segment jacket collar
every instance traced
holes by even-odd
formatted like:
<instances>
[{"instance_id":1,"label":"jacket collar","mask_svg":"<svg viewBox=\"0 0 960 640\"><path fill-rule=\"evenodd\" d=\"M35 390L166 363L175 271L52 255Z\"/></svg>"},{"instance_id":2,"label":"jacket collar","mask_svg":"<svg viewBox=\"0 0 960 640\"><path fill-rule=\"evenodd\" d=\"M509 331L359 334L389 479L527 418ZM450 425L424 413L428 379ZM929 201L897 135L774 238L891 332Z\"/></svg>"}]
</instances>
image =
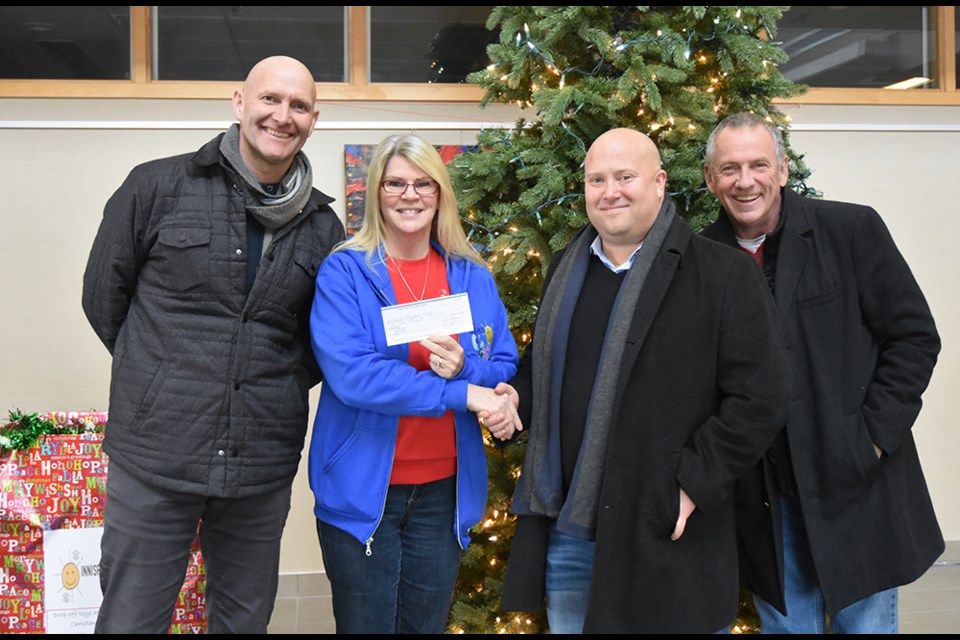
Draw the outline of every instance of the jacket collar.
<instances>
[{"instance_id":1,"label":"jacket collar","mask_svg":"<svg viewBox=\"0 0 960 640\"><path fill-rule=\"evenodd\" d=\"M221 140L226 133L221 133L205 144L193 155L192 162L199 167L207 169L214 166L219 165L223 166L222 157L219 149ZM336 200L313 187L307 205L304 207L304 211L313 211L321 206L330 204Z\"/></svg>"},{"instance_id":2,"label":"jacket collar","mask_svg":"<svg viewBox=\"0 0 960 640\"><path fill-rule=\"evenodd\" d=\"M352 249L342 252L355 262L360 271L368 281L372 287L380 293L380 297L389 305L397 304L385 257L385 248L381 245L380 250L374 251L368 262L366 251ZM470 261L464 258L449 258L444 250L436 241L431 239L431 245L445 261L448 281L451 293L460 293L467 290L467 282L470 270Z\"/></svg>"},{"instance_id":3,"label":"jacket collar","mask_svg":"<svg viewBox=\"0 0 960 640\"><path fill-rule=\"evenodd\" d=\"M774 294L779 320L782 325L787 317L787 311L795 297L798 283L805 264L813 245L813 231L807 200L789 188L785 187L781 189L781 207L780 220L781 232L776 267ZM721 210L718 220L705 231L706 236L733 247L738 246L732 225L725 210Z\"/></svg>"},{"instance_id":4,"label":"jacket collar","mask_svg":"<svg viewBox=\"0 0 960 640\"><path fill-rule=\"evenodd\" d=\"M673 221L662 244L659 252L651 267L642 291L638 300L634 320L628 335L628 342L635 347L635 353L639 351L676 272L679 268L684 254L693 234L689 226L677 215ZM624 365L628 363L627 352L624 358ZM626 375L620 379L626 379Z\"/></svg>"},{"instance_id":5,"label":"jacket collar","mask_svg":"<svg viewBox=\"0 0 960 640\"><path fill-rule=\"evenodd\" d=\"M806 200L788 188L784 188L781 194L783 227L778 252L775 280L775 300L782 325L787 317L786 311L791 305L795 297L798 283L813 244L812 231Z\"/></svg>"}]
</instances>

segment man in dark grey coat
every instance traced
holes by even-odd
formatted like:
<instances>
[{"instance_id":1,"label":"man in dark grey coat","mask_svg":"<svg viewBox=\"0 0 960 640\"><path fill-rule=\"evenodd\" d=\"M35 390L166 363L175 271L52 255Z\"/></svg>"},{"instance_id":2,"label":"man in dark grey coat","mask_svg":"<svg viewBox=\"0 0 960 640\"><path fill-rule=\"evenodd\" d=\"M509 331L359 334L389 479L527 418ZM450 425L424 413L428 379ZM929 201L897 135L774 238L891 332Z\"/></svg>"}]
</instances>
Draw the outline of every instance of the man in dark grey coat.
<instances>
[{"instance_id":1,"label":"man in dark grey coat","mask_svg":"<svg viewBox=\"0 0 960 640\"><path fill-rule=\"evenodd\" d=\"M719 219L703 235L748 252L762 268L775 301L792 367L793 394L788 424L759 465L738 484L738 518L744 586L753 591L764 633L823 633L828 612L834 633L892 633L898 631L897 587L919 578L943 551L944 544L930 500L911 431L941 346L925 297L878 214L869 207L803 198L786 188L788 163L780 131L761 117L739 113L722 121L708 140L705 173L708 186L724 207Z\"/></svg>"},{"instance_id":2,"label":"man in dark grey coat","mask_svg":"<svg viewBox=\"0 0 960 640\"><path fill-rule=\"evenodd\" d=\"M307 423L308 389L321 379L308 341L308 321L318 267L333 245L344 237L342 225L328 204L333 200L313 189L310 165L301 151L317 120L315 83L308 69L292 58L274 57L258 62L232 100L238 123L193 154L153 161L135 168L107 204L84 276L83 306L90 323L113 357L109 415L104 446L109 462L100 578L104 596L97 624L97 632L162 633L169 627L198 522L207 578L206 607L209 632L265 632L274 603L278 578L280 541Z\"/></svg>"}]
</instances>

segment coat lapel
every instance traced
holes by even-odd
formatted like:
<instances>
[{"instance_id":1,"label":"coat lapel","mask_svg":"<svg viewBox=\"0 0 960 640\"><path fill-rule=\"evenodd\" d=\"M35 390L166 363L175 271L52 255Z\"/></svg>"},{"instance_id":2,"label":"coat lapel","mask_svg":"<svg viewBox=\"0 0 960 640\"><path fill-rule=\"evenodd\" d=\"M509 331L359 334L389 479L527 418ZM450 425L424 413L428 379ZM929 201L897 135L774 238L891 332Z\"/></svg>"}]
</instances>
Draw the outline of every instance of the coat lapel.
<instances>
[{"instance_id":1,"label":"coat lapel","mask_svg":"<svg viewBox=\"0 0 960 640\"><path fill-rule=\"evenodd\" d=\"M674 220L648 275L638 299L635 312L627 338L627 342L622 359L618 386L620 391L630 376L631 371L665 295L679 266L681 257L689 242L692 232L688 226L677 216Z\"/></svg>"},{"instance_id":2,"label":"coat lapel","mask_svg":"<svg viewBox=\"0 0 960 640\"><path fill-rule=\"evenodd\" d=\"M797 286L812 246L811 239L812 230L804 208L802 198L788 189L784 189L783 208L784 224L780 241L776 267L775 286L775 300L781 326L785 322L796 295Z\"/></svg>"}]
</instances>

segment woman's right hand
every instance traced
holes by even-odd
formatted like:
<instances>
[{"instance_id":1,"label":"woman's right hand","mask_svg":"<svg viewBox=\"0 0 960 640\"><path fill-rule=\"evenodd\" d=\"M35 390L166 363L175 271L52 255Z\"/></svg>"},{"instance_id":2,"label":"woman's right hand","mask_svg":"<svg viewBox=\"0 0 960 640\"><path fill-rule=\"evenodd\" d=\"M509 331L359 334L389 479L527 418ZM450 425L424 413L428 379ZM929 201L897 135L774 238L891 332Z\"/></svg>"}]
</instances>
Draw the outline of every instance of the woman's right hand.
<instances>
[{"instance_id":1,"label":"woman's right hand","mask_svg":"<svg viewBox=\"0 0 960 640\"><path fill-rule=\"evenodd\" d=\"M468 385L467 408L477 414L483 425L487 427L492 436L503 441L511 439L516 431L520 431L523 427L517 412L517 406L513 395L506 393L499 394L493 389L471 384Z\"/></svg>"}]
</instances>

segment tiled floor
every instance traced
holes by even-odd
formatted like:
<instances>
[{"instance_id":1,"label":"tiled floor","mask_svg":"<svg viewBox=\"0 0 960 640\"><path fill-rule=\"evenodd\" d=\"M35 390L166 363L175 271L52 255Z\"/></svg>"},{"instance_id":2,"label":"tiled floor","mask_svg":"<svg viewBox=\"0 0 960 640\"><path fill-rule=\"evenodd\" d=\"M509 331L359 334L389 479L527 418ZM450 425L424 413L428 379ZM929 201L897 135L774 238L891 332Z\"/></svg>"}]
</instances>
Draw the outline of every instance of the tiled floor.
<instances>
[{"instance_id":1,"label":"tiled floor","mask_svg":"<svg viewBox=\"0 0 960 640\"><path fill-rule=\"evenodd\" d=\"M900 589L900 632L906 634L935 634L960 632L960 540L948 543L946 552L934 566L918 581ZM277 602L269 633L334 633L335 629L332 613L329 584L324 573L281 576Z\"/></svg>"},{"instance_id":2,"label":"tiled floor","mask_svg":"<svg viewBox=\"0 0 960 640\"><path fill-rule=\"evenodd\" d=\"M917 582L900 589L900 633L918 633L940 634L960 632L960 541L947 542L947 550L934 566Z\"/></svg>"},{"instance_id":3,"label":"tiled floor","mask_svg":"<svg viewBox=\"0 0 960 640\"><path fill-rule=\"evenodd\" d=\"M268 630L269 634L312 633L336 633L332 610L329 581L324 573L281 575L275 609Z\"/></svg>"}]
</instances>

